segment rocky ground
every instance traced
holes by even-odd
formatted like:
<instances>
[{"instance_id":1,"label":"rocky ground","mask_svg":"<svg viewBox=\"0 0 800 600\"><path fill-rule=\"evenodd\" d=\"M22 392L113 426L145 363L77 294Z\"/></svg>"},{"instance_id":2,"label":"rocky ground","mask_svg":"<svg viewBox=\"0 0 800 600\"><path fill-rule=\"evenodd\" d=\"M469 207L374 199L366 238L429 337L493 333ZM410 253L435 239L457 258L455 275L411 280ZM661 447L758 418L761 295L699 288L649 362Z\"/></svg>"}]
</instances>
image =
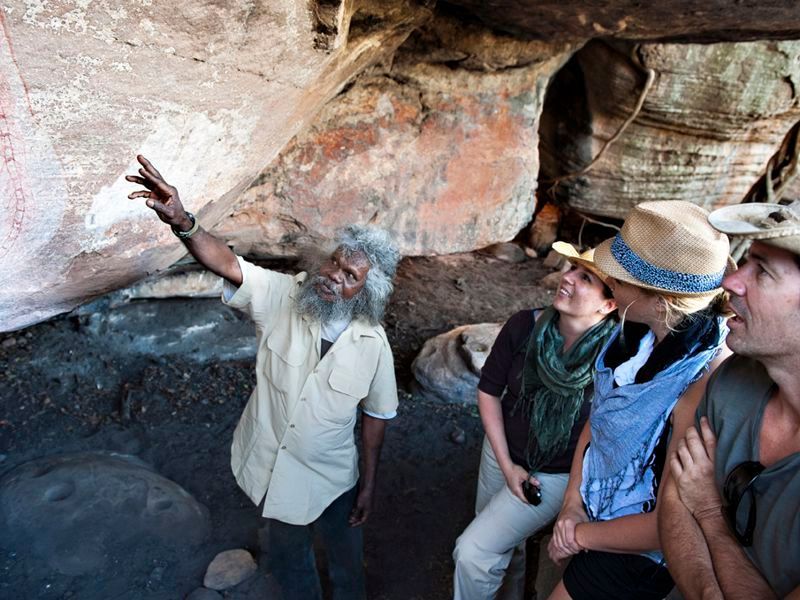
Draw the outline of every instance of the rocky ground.
<instances>
[{"instance_id":1,"label":"rocky ground","mask_svg":"<svg viewBox=\"0 0 800 600\"><path fill-rule=\"evenodd\" d=\"M127 303L113 308L96 304L97 311L61 318L0 337L0 509L6 518L0 525L0 598L181 599L201 585L207 565L219 551L243 547L259 557L259 513L234 483L228 464L231 434L253 384L252 330L247 320L213 300L172 300ZM513 264L477 253L403 261L385 325L394 350L401 395L399 414L388 429L381 466L377 507L365 529L368 588L371 599L443 599L451 596L451 547L471 515L482 430L475 406L440 403L412 395L410 363L426 339L460 324L502 320L523 307L546 304L549 294L538 283L548 271L539 259ZM26 514L38 515L27 530L8 516L23 509L9 502L8 485L16 467L34 459L74 451L108 451L134 456L188 491L209 510L210 530L200 545L191 541L191 532L167 526L153 535L136 535L138 509L130 506L125 518L108 519L108 505L94 500L63 512L64 497L50 489L24 503ZM223 594L226 599L268 598L270 576L261 573ZM78 566L68 575L52 567L57 552ZM103 567L80 573L82 552ZM47 530L58 527L63 534L56 549ZM80 518L83 525L68 530L66 521Z\"/></svg>"}]
</instances>

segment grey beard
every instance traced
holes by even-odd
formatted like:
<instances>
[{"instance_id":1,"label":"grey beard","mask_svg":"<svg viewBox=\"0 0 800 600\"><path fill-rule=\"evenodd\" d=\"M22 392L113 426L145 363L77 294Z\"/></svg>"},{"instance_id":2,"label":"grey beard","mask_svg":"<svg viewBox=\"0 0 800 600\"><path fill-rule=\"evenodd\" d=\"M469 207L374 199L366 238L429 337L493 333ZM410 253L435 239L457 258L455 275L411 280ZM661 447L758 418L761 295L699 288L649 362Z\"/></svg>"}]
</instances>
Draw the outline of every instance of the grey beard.
<instances>
[{"instance_id":1,"label":"grey beard","mask_svg":"<svg viewBox=\"0 0 800 600\"><path fill-rule=\"evenodd\" d=\"M325 278L319 275L313 276L309 275L301 286L299 291L295 298L295 307L300 314L305 315L323 324L338 321L352 319L358 296L347 300L338 297L332 301L326 301L318 295L314 285L319 282L324 282Z\"/></svg>"}]
</instances>

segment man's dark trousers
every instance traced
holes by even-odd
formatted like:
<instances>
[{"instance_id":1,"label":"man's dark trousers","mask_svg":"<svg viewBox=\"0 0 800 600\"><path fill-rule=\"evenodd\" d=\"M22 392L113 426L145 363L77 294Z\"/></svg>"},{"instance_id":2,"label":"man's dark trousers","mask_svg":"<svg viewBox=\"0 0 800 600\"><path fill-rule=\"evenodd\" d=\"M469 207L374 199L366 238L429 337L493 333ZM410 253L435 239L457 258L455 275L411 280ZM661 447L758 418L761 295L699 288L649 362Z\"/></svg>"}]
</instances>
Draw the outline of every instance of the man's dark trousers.
<instances>
[{"instance_id":1,"label":"man's dark trousers","mask_svg":"<svg viewBox=\"0 0 800 600\"><path fill-rule=\"evenodd\" d=\"M309 525L293 525L269 518L266 535L267 545L267 567L280 587L283 595L283 600L322 600L321 587L314 554L313 541L315 533L320 533L328 560L328 567L334 600L366 600L363 561L363 544L362 527L349 527L348 519L355 502L358 485L339 497L323 511L319 518Z\"/></svg>"}]
</instances>

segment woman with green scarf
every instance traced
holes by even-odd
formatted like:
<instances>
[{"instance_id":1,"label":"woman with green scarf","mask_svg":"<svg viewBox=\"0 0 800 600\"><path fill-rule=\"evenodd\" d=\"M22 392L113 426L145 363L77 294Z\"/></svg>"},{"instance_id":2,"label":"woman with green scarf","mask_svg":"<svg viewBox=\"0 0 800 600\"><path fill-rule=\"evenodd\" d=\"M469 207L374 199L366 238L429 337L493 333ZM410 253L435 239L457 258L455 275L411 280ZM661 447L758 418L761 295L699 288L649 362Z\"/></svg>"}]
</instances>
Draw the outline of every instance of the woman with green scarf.
<instances>
[{"instance_id":1,"label":"woman with green scarf","mask_svg":"<svg viewBox=\"0 0 800 600\"><path fill-rule=\"evenodd\" d=\"M593 249L580 254L569 244L557 241L552 247L570 261L570 269L563 274L552 307L521 311L510 318L501 331L484 366L478 388L478 404L486 435L483 446L476 502L476 517L457 540L453 556L455 561L454 596L456 600L484 600L498 597L522 599L524 589L524 543L527 538L554 520L560 508L568 480L573 451L589 412L595 359L614 329L616 321L611 317L617 307L600 271L593 265Z\"/></svg>"}]
</instances>

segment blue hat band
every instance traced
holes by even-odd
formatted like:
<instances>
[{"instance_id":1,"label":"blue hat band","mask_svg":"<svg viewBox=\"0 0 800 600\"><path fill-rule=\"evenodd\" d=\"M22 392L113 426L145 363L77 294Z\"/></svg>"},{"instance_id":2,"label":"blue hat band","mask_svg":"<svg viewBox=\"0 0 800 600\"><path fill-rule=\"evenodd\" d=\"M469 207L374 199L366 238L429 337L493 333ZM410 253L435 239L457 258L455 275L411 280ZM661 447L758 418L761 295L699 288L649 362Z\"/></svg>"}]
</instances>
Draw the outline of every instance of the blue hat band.
<instances>
[{"instance_id":1,"label":"blue hat band","mask_svg":"<svg viewBox=\"0 0 800 600\"><path fill-rule=\"evenodd\" d=\"M618 233L611 244L611 254L627 272L637 279L651 286L679 293L699 293L708 292L720 287L725 273L724 267L719 273L699 275L668 270L656 266L644 260L633 251Z\"/></svg>"}]
</instances>

